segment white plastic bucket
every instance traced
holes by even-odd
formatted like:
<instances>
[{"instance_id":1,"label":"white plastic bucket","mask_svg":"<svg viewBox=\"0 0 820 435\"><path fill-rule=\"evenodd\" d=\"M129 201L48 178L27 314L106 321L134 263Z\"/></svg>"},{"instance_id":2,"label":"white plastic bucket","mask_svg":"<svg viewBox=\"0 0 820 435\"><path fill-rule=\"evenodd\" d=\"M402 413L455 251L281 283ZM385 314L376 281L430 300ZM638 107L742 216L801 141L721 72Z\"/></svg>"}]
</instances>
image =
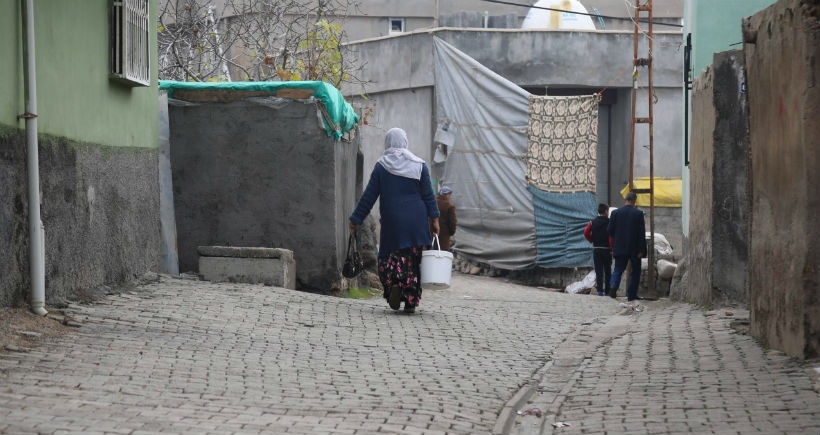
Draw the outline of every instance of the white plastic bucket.
<instances>
[{"instance_id":1,"label":"white plastic bucket","mask_svg":"<svg viewBox=\"0 0 820 435\"><path fill-rule=\"evenodd\" d=\"M421 285L423 289L445 289L449 288L451 279L453 255L449 252L440 250L440 246L437 235L435 234L431 248L435 248L438 243L438 249L426 250L422 252L422 258L420 267L421 277Z\"/></svg>"}]
</instances>

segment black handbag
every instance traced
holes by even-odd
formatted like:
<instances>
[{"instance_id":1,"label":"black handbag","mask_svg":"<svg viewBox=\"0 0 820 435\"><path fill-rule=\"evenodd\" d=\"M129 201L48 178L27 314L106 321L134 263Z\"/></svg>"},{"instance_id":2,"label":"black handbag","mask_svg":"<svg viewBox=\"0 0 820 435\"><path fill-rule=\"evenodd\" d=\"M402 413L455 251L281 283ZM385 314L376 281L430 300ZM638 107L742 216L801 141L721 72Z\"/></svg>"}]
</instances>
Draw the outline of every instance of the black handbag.
<instances>
[{"instance_id":1,"label":"black handbag","mask_svg":"<svg viewBox=\"0 0 820 435\"><path fill-rule=\"evenodd\" d=\"M357 232L353 231L350 235L348 243L347 256L342 271L343 276L347 278L354 278L363 270L364 266L359 252Z\"/></svg>"}]
</instances>

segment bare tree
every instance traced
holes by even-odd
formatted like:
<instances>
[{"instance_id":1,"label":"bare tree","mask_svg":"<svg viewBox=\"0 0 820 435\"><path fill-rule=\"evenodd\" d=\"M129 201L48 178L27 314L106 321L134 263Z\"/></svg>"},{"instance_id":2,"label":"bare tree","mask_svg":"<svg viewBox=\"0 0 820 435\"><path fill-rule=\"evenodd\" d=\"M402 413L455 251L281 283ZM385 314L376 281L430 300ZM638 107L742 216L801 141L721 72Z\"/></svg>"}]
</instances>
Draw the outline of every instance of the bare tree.
<instances>
[{"instance_id":1,"label":"bare tree","mask_svg":"<svg viewBox=\"0 0 820 435\"><path fill-rule=\"evenodd\" d=\"M324 80L339 88L343 82L359 82L354 74L360 67L343 43L346 37L341 24L357 6L356 0L160 0L159 25L159 74L161 79L185 81L215 81Z\"/></svg>"},{"instance_id":2,"label":"bare tree","mask_svg":"<svg viewBox=\"0 0 820 435\"><path fill-rule=\"evenodd\" d=\"M237 35L223 32L222 37L217 37L226 8L215 11L213 5L208 2L192 0L170 0L163 3L158 15L158 39L159 75L160 79L186 81L227 80L224 65L230 60L224 57L224 47L232 45L237 39Z\"/></svg>"}]
</instances>

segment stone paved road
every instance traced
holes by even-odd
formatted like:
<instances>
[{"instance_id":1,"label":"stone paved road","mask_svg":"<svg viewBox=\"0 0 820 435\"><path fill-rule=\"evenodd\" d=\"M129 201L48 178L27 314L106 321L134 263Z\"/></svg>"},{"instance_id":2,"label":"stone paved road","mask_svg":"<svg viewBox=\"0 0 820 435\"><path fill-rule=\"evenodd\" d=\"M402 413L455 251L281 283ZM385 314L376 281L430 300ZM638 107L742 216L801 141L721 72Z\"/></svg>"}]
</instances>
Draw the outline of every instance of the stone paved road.
<instances>
[{"instance_id":1,"label":"stone paved road","mask_svg":"<svg viewBox=\"0 0 820 435\"><path fill-rule=\"evenodd\" d=\"M690 305L665 302L649 303L644 312L626 317L614 317L601 329L584 331L558 347L553 355L554 363L548 363L536 376L538 388L521 408L543 410L544 419L525 416L518 418L511 432L518 434L556 434L569 433L610 434L671 434L686 433L709 434L820 434L820 398L807 371L820 363L811 364L794 360L776 351L765 351L749 336L736 333L729 323L738 314L748 317L748 312L719 310L708 313ZM556 422L570 422L570 427L554 428ZM570 363L557 367L561 361Z\"/></svg>"},{"instance_id":2,"label":"stone paved road","mask_svg":"<svg viewBox=\"0 0 820 435\"><path fill-rule=\"evenodd\" d=\"M0 433L87 434L215 433L441 434L552 433L552 422L561 419L573 424L554 433L711 433L820 433L820 396L811 389L809 378L798 363L763 351L748 337L728 333L727 320L681 304L655 304L639 315L617 316L618 303L610 299L550 292L511 284L502 280L456 275L451 290L425 293L421 308L414 316L390 311L383 300L348 300L267 287L168 279L89 306L71 306L71 314L84 325L75 335L29 352L0 355ZM543 417L516 415L516 411L539 408Z\"/></svg>"}]
</instances>

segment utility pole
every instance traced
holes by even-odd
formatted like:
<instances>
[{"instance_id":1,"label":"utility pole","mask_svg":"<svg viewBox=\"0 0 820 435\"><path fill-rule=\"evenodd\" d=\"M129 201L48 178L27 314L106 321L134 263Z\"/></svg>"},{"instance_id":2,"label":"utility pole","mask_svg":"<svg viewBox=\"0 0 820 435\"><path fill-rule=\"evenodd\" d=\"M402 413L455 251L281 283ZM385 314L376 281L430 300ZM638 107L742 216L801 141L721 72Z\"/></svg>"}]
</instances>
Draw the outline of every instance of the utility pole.
<instances>
[{"instance_id":1,"label":"utility pole","mask_svg":"<svg viewBox=\"0 0 820 435\"><path fill-rule=\"evenodd\" d=\"M651 294L655 294L656 286L655 280L654 217L654 154L653 131L653 107L655 103L654 99L653 76L653 17L652 6L653 0L646 0L642 5L640 0L636 0L634 23L633 78L632 97L632 106L631 129L629 189L638 194L649 194L650 202L650 237L648 249L648 266L647 270L648 288ZM636 124L647 124L648 128L649 150L649 189L636 189L634 185L634 167L636 128ZM636 109L638 102L637 94L638 88L639 68L647 68L647 117L636 117ZM648 50L646 57L639 58L639 45L641 32L646 35ZM648 18L643 22L649 26L647 32L642 32L640 20L644 17Z\"/></svg>"}]
</instances>

